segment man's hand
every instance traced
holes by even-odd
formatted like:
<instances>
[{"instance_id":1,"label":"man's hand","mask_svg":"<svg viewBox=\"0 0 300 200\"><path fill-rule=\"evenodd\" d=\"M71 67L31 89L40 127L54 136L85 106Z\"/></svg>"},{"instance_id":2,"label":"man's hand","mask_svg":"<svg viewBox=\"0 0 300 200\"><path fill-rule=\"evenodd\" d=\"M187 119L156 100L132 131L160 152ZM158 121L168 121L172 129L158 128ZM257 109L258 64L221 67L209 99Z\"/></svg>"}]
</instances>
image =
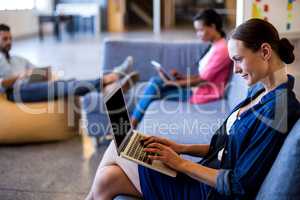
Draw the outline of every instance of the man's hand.
<instances>
[{"instance_id":1,"label":"man's hand","mask_svg":"<svg viewBox=\"0 0 300 200\"><path fill-rule=\"evenodd\" d=\"M157 143L162 144L170 148L174 151L179 154L182 152L182 145L170 140L162 137L152 136L147 136L149 137L145 137L142 141L141 139L141 143L146 147L149 147L147 146L153 143Z\"/></svg>"},{"instance_id":2,"label":"man's hand","mask_svg":"<svg viewBox=\"0 0 300 200\"><path fill-rule=\"evenodd\" d=\"M2 80L2 85L4 88L8 88L13 87L14 83L18 80L27 78L28 77L31 75L33 70L32 69L28 69L26 70L22 73L14 76L11 76Z\"/></svg>"},{"instance_id":3,"label":"man's hand","mask_svg":"<svg viewBox=\"0 0 300 200\"><path fill-rule=\"evenodd\" d=\"M19 75L18 74L18 79L24 79L30 77L32 73L33 69L26 69L24 72Z\"/></svg>"},{"instance_id":4,"label":"man's hand","mask_svg":"<svg viewBox=\"0 0 300 200\"><path fill-rule=\"evenodd\" d=\"M15 82L19 79L19 76L13 76L2 80L2 86L5 88L9 88L13 86Z\"/></svg>"}]
</instances>

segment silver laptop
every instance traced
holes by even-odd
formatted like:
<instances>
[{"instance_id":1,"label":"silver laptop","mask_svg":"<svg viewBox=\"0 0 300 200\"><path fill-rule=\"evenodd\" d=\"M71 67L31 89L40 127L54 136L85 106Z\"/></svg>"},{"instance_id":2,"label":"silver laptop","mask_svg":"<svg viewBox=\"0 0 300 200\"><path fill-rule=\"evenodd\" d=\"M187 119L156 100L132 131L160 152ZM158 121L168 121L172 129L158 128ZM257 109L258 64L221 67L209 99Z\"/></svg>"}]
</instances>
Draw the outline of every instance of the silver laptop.
<instances>
[{"instance_id":1,"label":"silver laptop","mask_svg":"<svg viewBox=\"0 0 300 200\"><path fill-rule=\"evenodd\" d=\"M152 161L146 156L151 153L144 152L143 149L144 148L140 141L147 134L140 133L132 128L129 116L124 97L123 92L121 87L117 87L117 88L104 98L105 103L113 135L115 145L119 156L135 162L140 165L147 167L173 177L178 173L165 165L160 161Z\"/></svg>"}]
</instances>

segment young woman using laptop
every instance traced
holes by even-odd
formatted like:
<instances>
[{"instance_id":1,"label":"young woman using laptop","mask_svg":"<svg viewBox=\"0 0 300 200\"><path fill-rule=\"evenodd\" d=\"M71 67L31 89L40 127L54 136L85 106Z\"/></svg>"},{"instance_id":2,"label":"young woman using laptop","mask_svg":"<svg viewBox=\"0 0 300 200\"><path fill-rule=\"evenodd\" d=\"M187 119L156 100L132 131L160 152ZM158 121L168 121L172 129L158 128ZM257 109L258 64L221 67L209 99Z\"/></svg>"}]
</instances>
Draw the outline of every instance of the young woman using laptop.
<instances>
[{"instance_id":1,"label":"young woman using laptop","mask_svg":"<svg viewBox=\"0 0 300 200\"><path fill-rule=\"evenodd\" d=\"M275 160L284 141L293 126L300 116L300 104L297 100L293 91L294 78L286 73L286 65L294 61L293 47L287 39L280 39L277 30L268 22L258 19L250 19L236 28L231 36L228 44L229 54L234 63L234 73L241 75L249 86L260 82L262 87L251 90L248 95L231 113L220 128L213 136L210 144L194 145L178 144L165 138L151 137L143 139L144 151L156 153L156 156L148 156L153 160L159 160L178 172L177 178L173 178L135 164L129 161L119 160L109 165L100 164L90 193L87 199L99 199L104 200L111 199L117 195L124 194L142 197L146 200L155 199L254 199L263 181ZM188 154L204 158L198 164L181 158L178 154ZM110 149L110 155L106 154L103 159L115 156L115 150Z\"/></svg>"}]
</instances>

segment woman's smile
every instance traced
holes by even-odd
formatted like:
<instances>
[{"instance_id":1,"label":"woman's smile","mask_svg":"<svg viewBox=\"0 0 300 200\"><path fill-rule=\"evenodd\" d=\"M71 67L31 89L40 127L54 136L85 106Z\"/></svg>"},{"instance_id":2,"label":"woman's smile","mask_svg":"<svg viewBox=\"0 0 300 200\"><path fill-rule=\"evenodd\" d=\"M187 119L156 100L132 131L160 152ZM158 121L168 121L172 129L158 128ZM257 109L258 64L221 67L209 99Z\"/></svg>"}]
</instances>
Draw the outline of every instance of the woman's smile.
<instances>
[{"instance_id":1,"label":"woman's smile","mask_svg":"<svg viewBox=\"0 0 300 200\"><path fill-rule=\"evenodd\" d=\"M245 79L248 79L248 74L242 74L241 77Z\"/></svg>"}]
</instances>

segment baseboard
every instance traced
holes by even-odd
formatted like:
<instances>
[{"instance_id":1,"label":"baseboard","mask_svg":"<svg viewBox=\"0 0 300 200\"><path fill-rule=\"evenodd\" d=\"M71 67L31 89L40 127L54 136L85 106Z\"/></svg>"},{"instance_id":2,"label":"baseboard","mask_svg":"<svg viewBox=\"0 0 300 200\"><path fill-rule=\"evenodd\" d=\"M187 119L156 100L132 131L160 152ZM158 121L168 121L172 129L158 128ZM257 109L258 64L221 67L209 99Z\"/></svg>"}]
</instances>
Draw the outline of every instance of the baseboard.
<instances>
[{"instance_id":1,"label":"baseboard","mask_svg":"<svg viewBox=\"0 0 300 200\"><path fill-rule=\"evenodd\" d=\"M27 34L19 36L16 36L15 35L14 40L17 41L28 39L38 38L39 36L39 34L37 33L29 33L31 34ZM47 36L52 35L52 33L50 32L48 33L44 33L44 37Z\"/></svg>"}]
</instances>

